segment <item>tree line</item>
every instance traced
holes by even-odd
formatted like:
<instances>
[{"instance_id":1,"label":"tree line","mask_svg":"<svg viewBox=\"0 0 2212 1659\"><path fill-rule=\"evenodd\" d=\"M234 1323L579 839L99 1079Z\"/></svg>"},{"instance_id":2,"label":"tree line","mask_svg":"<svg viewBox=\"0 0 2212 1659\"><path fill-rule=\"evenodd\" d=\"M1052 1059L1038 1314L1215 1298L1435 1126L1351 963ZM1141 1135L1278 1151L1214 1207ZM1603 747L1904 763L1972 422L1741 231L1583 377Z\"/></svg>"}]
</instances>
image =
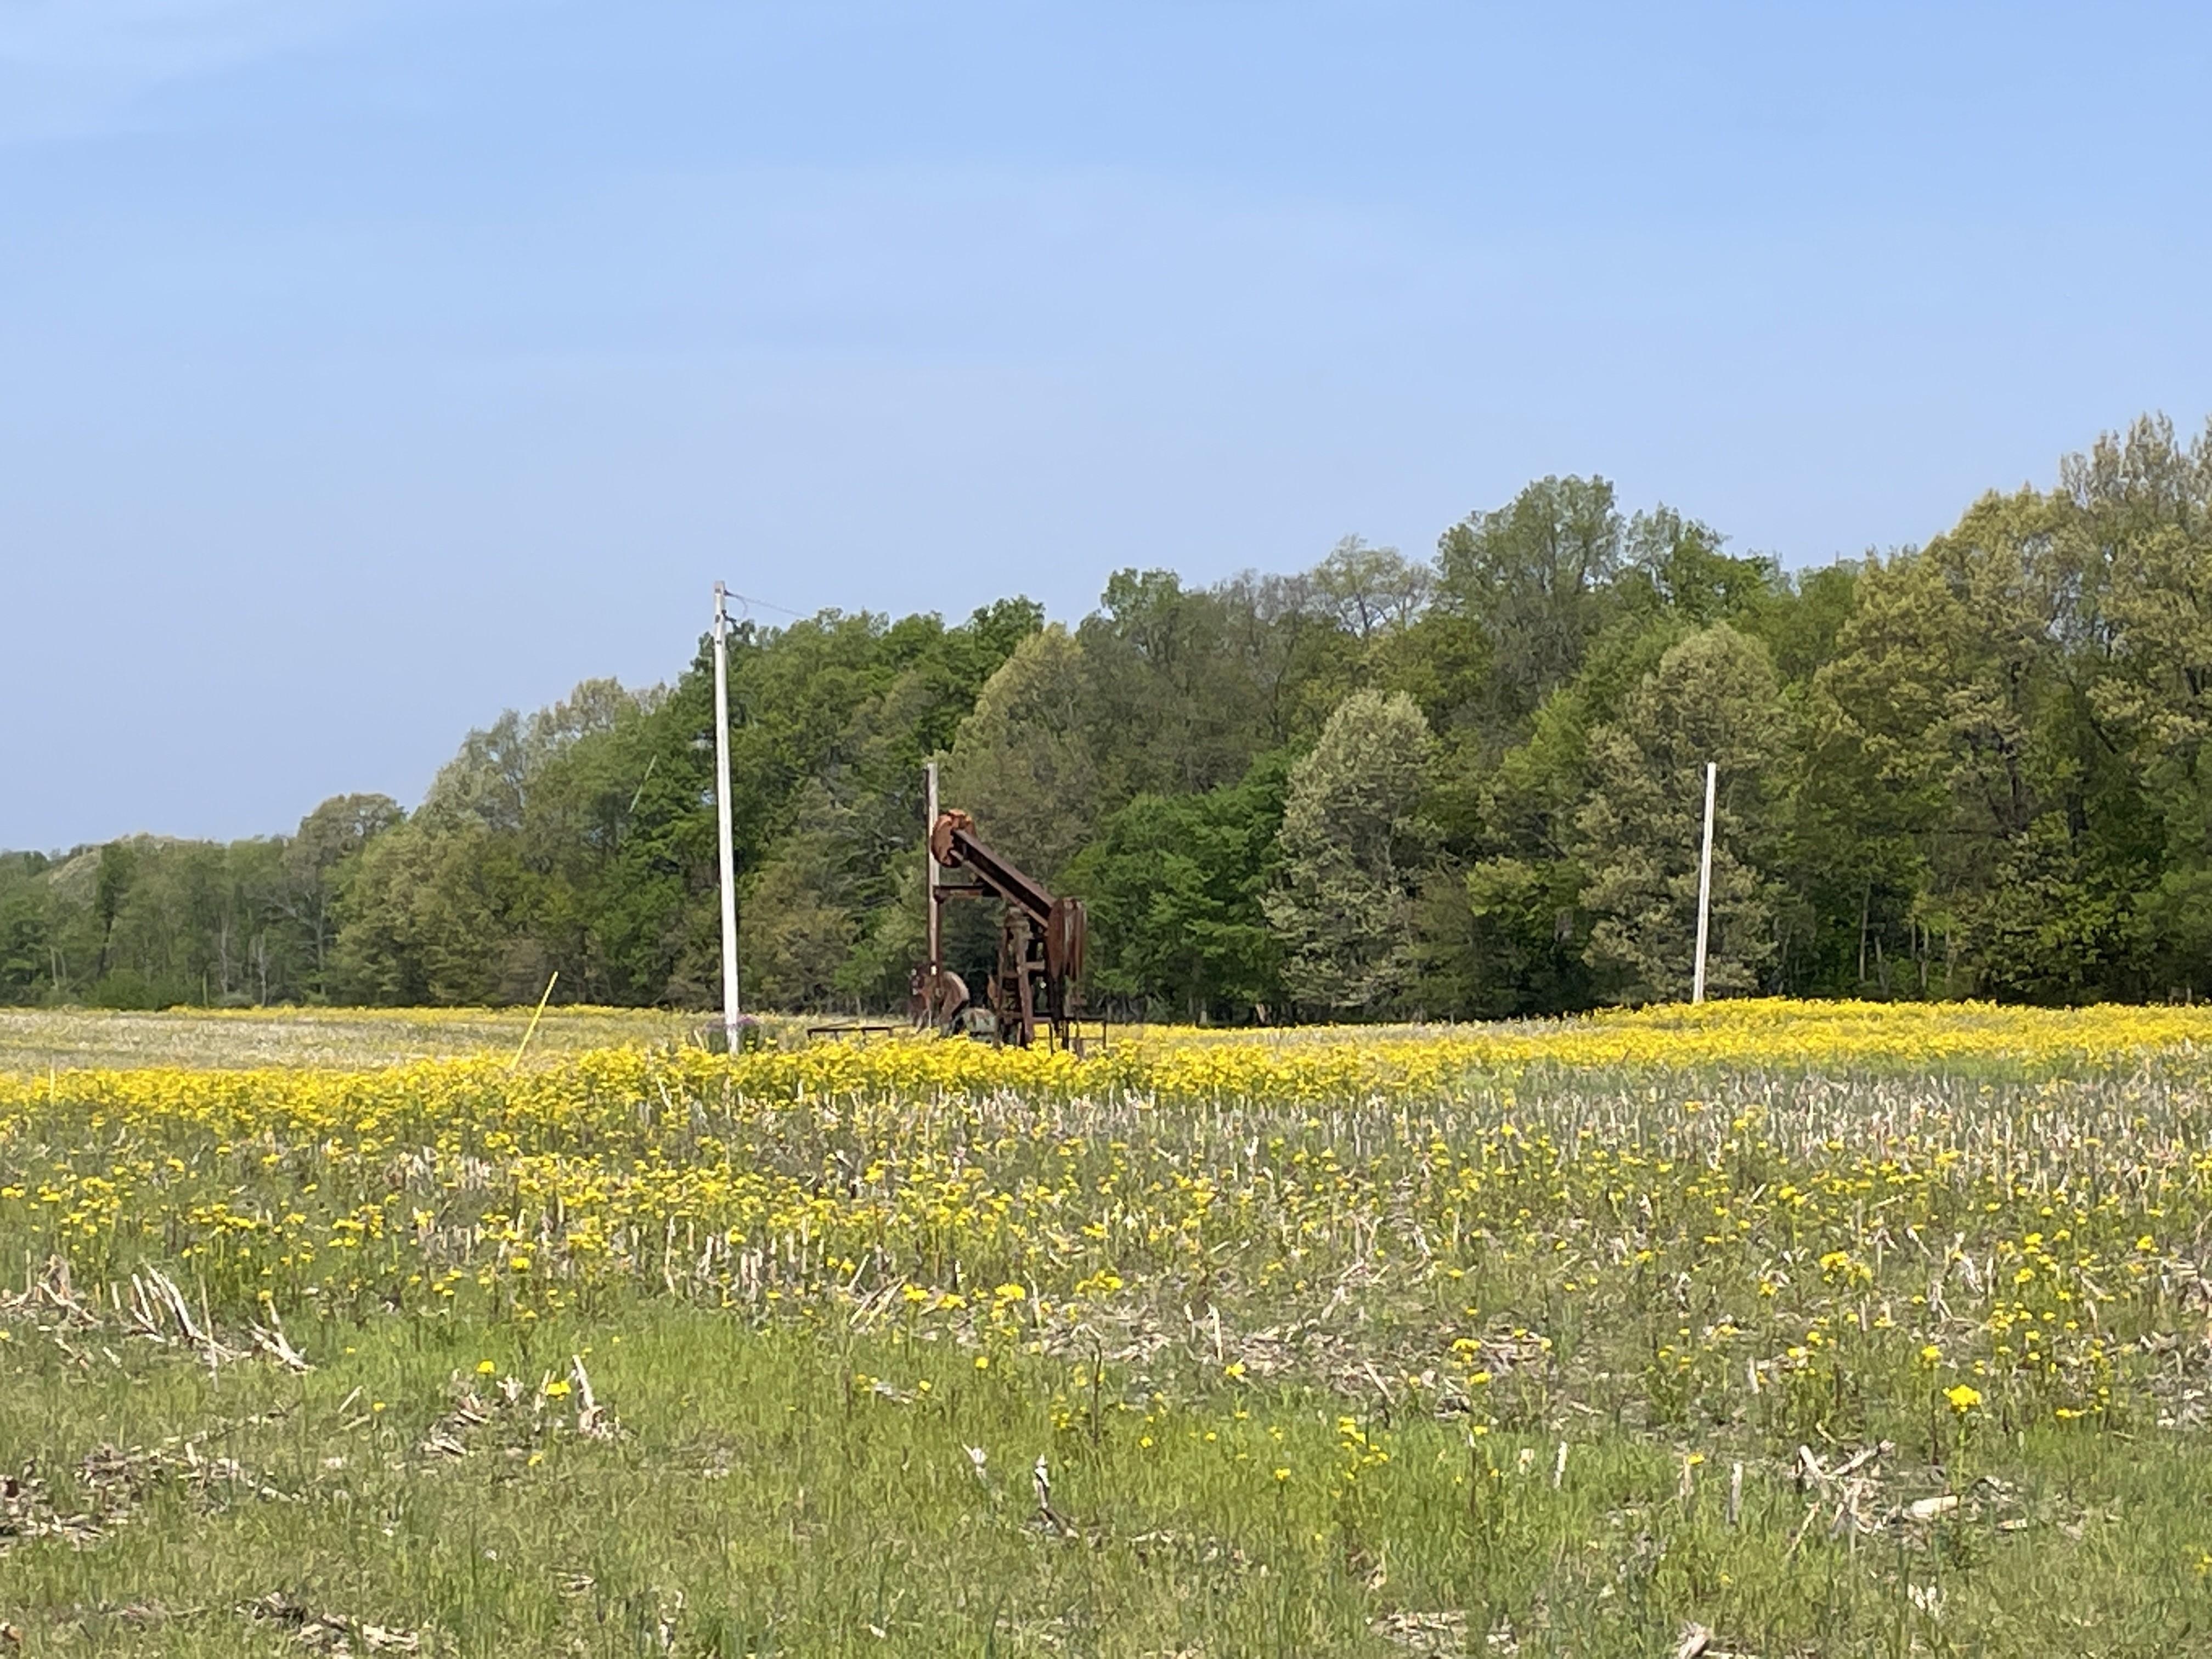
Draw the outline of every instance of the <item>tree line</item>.
<instances>
[{"instance_id":1,"label":"tree line","mask_svg":"<svg viewBox=\"0 0 2212 1659\"><path fill-rule=\"evenodd\" d=\"M945 800L971 811L985 839L1091 911L1088 998L1099 1009L1196 1019L1513 1016L1684 996L1690 981L1704 763L1719 766L1710 985L1717 993L2070 1000L2185 997L2212 985L2212 799L2203 764L2212 702L2212 428L2187 444L2153 416L2063 461L2055 487L1986 495L1927 544L1792 574L1665 506L1628 511L1601 477L1547 477L1448 528L1426 560L1347 538L1311 570L1191 586L1167 570L1121 570L1072 627L1016 598L961 620L830 611L777 629L741 624L732 640L732 816L740 873L740 961L749 1002L790 1009L896 1007L922 949L922 764L942 757ZM672 684L644 691L589 681L557 706L471 732L412 812L374 794L326 801L289 835L221 844L148 838L0 859L0 996L15 1002L469 1004L533 1000L556 970L562 999L708 1007L718 1000L711 670L705 643ZM994 919L955 907L954 965L980 969L994 946Z\"/></svg>"}]
</instances>

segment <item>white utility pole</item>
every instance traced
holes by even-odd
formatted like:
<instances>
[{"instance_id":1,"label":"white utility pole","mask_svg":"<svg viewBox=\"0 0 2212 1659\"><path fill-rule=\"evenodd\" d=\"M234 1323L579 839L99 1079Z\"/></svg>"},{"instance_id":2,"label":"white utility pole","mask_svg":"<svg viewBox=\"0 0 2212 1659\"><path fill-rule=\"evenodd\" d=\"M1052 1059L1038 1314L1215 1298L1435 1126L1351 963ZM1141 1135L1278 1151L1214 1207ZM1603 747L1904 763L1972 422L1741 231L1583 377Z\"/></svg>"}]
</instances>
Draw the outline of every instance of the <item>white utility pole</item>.
<instances>
[{"instance_id":1,"label":"white utility pole","mask_svg":"<svg viewBox=\"0 0 2212 1659\"><path fill-rule=\"evenodd\" d=\"M1699 1005L1705 1000L1717 780L1717 763L1708 762L1705 766L1704 826L1699 874L1696 934L1696 955L1692 1001Z\"/></svg>"},{"instance_id":2,"label":"white utility pole","mask_svg":"<svg viewBox=\"0 0 2212 1659\"><path fill-rule=\"evenodd\" d=\"M713 634L714 664L715 714L715 801L718 832L724 1019L726 1051L735 1053L738 1045L739 1006L733 839L731 803L726 643L729 623L726 607L727 590L722 582L714 586L715 611Z\"/></svg>"},{"instance_id":3,"label":"white utility pole","mask_svg":"<svg viewBox=\"0 0 2212 1659\"><path fill-rule=\"evenodd\" d=\"M925 1014L933 1024L936 1019L941 969L941 913L937 892L941 872L928 842L939 816L939 763L933 757L926 763L925 795L926 824L924 847L926 873L927 935L927 962L923 990L926 1001Z\"/></svg>"}]
</instances>

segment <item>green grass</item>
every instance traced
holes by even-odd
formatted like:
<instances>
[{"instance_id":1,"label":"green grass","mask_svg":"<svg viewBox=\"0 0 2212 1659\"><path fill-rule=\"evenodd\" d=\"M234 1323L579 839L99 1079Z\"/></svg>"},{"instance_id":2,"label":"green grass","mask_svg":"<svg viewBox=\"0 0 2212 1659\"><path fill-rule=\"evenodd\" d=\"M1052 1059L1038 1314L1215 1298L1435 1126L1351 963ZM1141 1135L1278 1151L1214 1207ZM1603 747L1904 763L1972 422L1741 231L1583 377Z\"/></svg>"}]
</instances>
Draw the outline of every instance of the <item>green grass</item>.
<instances>
[{"instance_id":1,"label":"green grass","mask_svg":"<svg viewBox=\"0 0 2212 1659\"><path fill-rule=\"evenodd\" d=\"M1775 1463L1747 1464L1738 1525L1728 1525L1726 1465L1694 1465L1686 1496L1680 1444L1570 1420L1565 1476L1554 1489L1558 1424L1503 1424L1473 1439L1462 1422L1368 1411L1361 1431L1389 1455L1348 1479L1338 1401L1233 1388L1200 1406L1160 1410L1109 1373L1097 1419L1060 1366L983 1370L944 1345L776 1328L705 1310L641 1304L586 1328L487 1329L408 1318L313 1332L305 1376L260 1359L208 1366L182 1352L84 1339L82 1364L20 1328L7 1347L0 1437L53 1512L93 1516L98 1540L23 1539L0 1557L0 1589L29 1653L300 1651L302 1632L369 1651L369 1626L430 1650L471 1654L1386 1654L1393 1651L1663 1654L1693 1620L1738 1652L2155 1654L2203 1644L2212 1606L2191 1540L2206 1536L2212 1460L2201 1447L2044 1429L1974 1446L1944 1473L1886 1459L1870 1514L1946 1490L1967 1494L1950 1516L1832 1536L1832 1498L1820 1508ZM586 1346L586 1370L619 1428L605 1440L576 1433L576 1395L544 1401L542 1381ZM1046 1456L1057 1526L1039 1513L1031 1470ZM477 1365L526 1383L514 1406ZM485 1422L458 1420L455 1400L473 1389ZM857 1370L895 1391L851 1386Z\"/></svg>"},{"instance_id":2,"label":"green grass","mask_svg":"<svg viewBox=\"0 0 2212 1659\"><path fill-rule=\"evenodd\" d=\"M168 1066L246 1068L269 1066L363 1069L420 1060L515 1054L531 1025L532 1008L485 1010L259 1009L229 1012L183 1009L151 1012L111 1012L76 1009L0 1009L0 1071L43 1073L49 1068ZM548 1008L530 1038L529 1054L541 1055L604 1047L694 1042L719 1016L652 1009ZM769 1023L780 1035L797 1031L804 1022L775 1018Z\"/></svg>"}]
</instances>

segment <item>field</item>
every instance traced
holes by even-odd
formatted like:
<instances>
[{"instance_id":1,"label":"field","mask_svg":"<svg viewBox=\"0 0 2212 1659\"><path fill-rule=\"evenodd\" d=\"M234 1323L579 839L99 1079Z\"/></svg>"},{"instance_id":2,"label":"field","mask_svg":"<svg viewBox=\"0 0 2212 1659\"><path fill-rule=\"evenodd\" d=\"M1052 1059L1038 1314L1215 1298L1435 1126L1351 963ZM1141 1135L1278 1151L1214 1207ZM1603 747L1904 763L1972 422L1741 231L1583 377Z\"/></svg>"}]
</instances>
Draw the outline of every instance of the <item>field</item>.
<instances>
[{"instance_id":1,"label":"field","mask_svg":"<svg viewBox=\"0 0 2212 1659\"><path fill-rule=\"evenodd\" d=\"M917 1040L803 1042L726 1059L684 1045L684 1021L605 1012L551 1014L518 1062L526 1015L0 1016L0 1652L1042 1655L2173 1654L2212 1650L2211 1017L2191 1011L1737 1003L1506 1028L1128 1032L1085 1060Z\"/></svg>"},{"instance_id":2,"label":"field","mask_svg":"<svg viewBox=\"0 0 2212 1659\"><path fill-rule=\"evenodd\" d=\"M279 1012L176 1011L152 1013L0 1009L0 1073L172 1066L202 1068L312 1067L362 1070L422 1060L515 1055L527 1035L533 1056L609 1047L680 1043L702 1030L702 1018L641 1010L552 1008L539 1017L532 1031L532 1010L418 1010L395 1012L326 1008Z\"/></svg>"}]
</instances>

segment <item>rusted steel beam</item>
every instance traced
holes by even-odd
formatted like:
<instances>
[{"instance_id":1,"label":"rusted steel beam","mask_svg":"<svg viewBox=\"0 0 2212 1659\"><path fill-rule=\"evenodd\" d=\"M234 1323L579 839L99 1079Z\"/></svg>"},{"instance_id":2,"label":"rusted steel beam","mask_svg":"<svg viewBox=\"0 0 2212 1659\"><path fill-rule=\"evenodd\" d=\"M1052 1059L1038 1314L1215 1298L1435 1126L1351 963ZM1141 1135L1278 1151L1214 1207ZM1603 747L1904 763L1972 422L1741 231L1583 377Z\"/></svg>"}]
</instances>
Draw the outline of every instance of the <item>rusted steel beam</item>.
<instances>
[{"instance_id":1,"label":"rusted steel beam","mask_svg":"<svg viewBox=\"0 0 2212 1659\"><path fill-rule=\"evenodd\" d=\"M955 809L941 813L931 836L931 851L939 863L948 868L966 868L1006 901L1020 905L1040 926L1048 920L1054 897L1046 889L975 836L972 819L963 811Z\"/></svg>"}]
</instances>

